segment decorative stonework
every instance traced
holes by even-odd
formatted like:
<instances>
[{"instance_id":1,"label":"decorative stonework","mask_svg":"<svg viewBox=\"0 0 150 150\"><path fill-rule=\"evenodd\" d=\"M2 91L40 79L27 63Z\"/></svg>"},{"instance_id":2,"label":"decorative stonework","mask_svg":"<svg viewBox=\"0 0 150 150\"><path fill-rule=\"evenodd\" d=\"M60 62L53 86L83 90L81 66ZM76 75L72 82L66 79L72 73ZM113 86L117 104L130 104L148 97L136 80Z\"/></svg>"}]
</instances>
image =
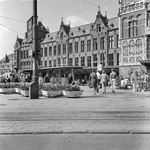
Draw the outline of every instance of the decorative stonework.
<instances>
[{"instance_id":1,"label":"decorative stonework","mask_svg":"<svg viewBox=\"0 0 150 150\"><path fill-rule=\"evenodd\" d=\"M123 41L122 40L121 49L121 65L140 65L140 61L144 59L144 45L142 41L144 40L142 39L135 39L129 40L131 39Z\"/></svg>"}]
</instances>

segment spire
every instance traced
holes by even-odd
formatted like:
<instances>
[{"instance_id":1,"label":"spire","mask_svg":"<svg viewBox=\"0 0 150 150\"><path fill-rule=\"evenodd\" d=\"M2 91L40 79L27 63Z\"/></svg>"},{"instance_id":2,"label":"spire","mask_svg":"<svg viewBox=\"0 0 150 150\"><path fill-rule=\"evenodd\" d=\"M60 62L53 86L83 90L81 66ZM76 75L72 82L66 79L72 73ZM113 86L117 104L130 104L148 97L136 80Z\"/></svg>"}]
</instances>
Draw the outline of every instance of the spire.
<instances>
[{"instance_id":1,"label":"spire","mask_svg":"<svg viewBox=\"0 0 150 150\"><path fill-rule=\"evenodd\" d=\"M101 14L100 7L99 5L98 8L98 14Z\"/></svg>"},{"instance_id":2,"label":"spire","mask_svg":"<svg viewBox=\"0 0 150 150\"><path fill-rule=\"evenodd\" d=\"M9 61L9 59L6 53L4 60L5 63L8 63Z\"/></svg>"},{"instance_id":3,"label":"spire","mask_svg":"<svg viewBox=\"0 0 150 150\"><path fill-rule=\"evenodd\" d=\"M107 11L105 11L105 16L107 19Z\"/></svg>"},{"instance_id":4,"label":"spire","mask_svg":"<svg viewBox=\"0 0 150 150\"><path fill-rule=\"evenodd\" d=\"M63 16L61 19L61 25L63 25Z\"/></svg>"},{"instance_id":5,"label":"spire","mask_svg":"<svg viewBox=\"0 0 150 150\"><path fill-rule=\"evenodd\" d=\"M68 26L70 27L70 20Z\"/></svg>"}]
</instances>

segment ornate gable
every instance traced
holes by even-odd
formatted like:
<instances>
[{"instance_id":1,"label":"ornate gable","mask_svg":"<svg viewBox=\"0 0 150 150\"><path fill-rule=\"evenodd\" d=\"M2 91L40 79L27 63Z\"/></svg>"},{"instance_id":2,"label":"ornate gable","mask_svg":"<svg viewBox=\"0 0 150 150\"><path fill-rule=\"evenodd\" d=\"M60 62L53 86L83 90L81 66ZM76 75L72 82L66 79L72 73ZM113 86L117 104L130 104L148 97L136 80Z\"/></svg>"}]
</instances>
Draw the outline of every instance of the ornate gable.
<instances>
[{"instance_id":1,"label":"ornate gable","mask_svg":"<svg viewBox=\"0 0 150 150\"><path fill-rule=\"evenodd\" d=\"M17 36L17 40L16 38L15 46L14 47L16 48L21 46L22 44L23 39L18 38L18 34Z\"/></svg>"},{"instance_id":2,"label":"ornate gable","mask_svg":"<svg viewBox=\"0 0 150 150\"><path fill-rule=\"evenodd\" d=\"M69 37L70 27L70 25L65 25L63 22L63 17L62 19L59 31L58 30L57 37L59 39L65 39L65 37Z\"/></svg>"},{"instance_id":3,"label":"ornate gable","mask_svg":"<svg viewBox=\"0 0 150 150\"><path fill-rule=\"evenodd\" d=\"M101 32L101 30L108 26L107 11L104 17L103 14L102 16L100 9L100 5L98 8L98 14L96 15L96 19L92 28L92 30L96 31L97 32Z\"/></svg>"}]
</instances>

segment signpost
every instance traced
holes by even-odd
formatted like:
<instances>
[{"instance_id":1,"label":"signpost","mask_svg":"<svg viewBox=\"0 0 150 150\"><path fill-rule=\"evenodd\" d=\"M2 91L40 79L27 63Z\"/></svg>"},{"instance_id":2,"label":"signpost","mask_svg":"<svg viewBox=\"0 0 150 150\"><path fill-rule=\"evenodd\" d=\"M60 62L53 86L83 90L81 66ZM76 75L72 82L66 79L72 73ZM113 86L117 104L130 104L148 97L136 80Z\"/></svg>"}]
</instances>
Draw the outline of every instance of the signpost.
<instances>
[{"instance_id":1,"label":"signpost","mask_svg":"<svg viewBox=\"0 0 150 150\"><path fill-rule=\"evenodd\" d=\"M33 26L32 28L33 24L33 15L27 22L27 39L28 43L32 43L33 33Z\"/></svg>"}]
</instances>

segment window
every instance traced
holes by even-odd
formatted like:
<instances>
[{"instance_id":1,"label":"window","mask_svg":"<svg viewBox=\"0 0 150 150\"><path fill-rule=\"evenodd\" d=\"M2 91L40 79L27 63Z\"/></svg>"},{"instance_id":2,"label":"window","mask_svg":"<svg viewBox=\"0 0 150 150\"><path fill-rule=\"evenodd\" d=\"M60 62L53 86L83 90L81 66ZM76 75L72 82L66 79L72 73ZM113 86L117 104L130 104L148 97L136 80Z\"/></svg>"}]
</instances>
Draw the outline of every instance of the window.
<instances>
[{"instance_id":1,"label":"window","mask_svg":"<svg viewBox=\"0 0 150 150\"><path fill-rule=\"evenodd\" d=\"M147 26L150 26L150 11L148 11L147 14Z\"/></svg>"},{"instance_id":2,"label":"window","mask_svg":"<svg viewBox=\"0 0 150 150\"><path fill-rule=\"evenodd\" d=\"M119 46L119 35L117 33L116 44L117 49Z\"/></svg>"},{"instance_id":3,"label":"window","mask_svg":"<svg viewBox=\"0 0 150 150\"><path fill-rule=\"evenodd\" d=\"M66 54L66 44L63 44L63 54Z\"/></svg>"},{"instance_id":4,"label":"window","mask_svg":"<svg viewBox=\"0 0 150 150\"><path fill-rule=\"evenodd\" d=\"M60 33L60 38L62 41L63 37L63 33L64 32Z\"/></svg>"},{"instance_id":5,"label":"window","mask_svg":"<svg viewBox=\"0 0 150 150\"><path fill-rule=\"evenodd\" d=\"M54 55L56 55L56 46L54 46Z\"/></svg>"},{"instance_id":6,"label":"window","mask_svg":"<svg viewBox=\"0 0 150 150\"><path fill-rule=\"evenodd\" d=\"M102 53L100 55L100 63L104 65L102 66L105 66L105 55L106 54Z\"/></svg>"},{"instance_id":7,"label":"window","mask_svg":"<svg viewBox=\"0 0 150 150\"><path fill-rule=\"evenodd\" d=\"M136 21L135 21L133 16L129 18L129 37L133 37L137 36L137 30L136 27L137 29L136 25L137 25Z\"/></svg>"},{"instance_id":8,"label":"window","mask_svg":"<svg viewBox=\"0 0 150 150\"><path fill-rule=\"evenodd\" d=\"M23 59L23 52L21 50L21 59Z\"/></svg>"},{"instance_id":9,"label":"window","mask_svg":"<svg viewBox=\"0 0 150 150\"><path fill-rule=\"evenodd\" d=\"M76 66L80 65L78 64L78 60L79 60L77 56L75 59L75 66Z\"/></svg>"},{"instance_id":10,"label":"window","mask_svg":"<svg viewBox=\"0 0 150 150\"><path fill-rule=\"evenodd\" d=\"M72 43L69 43L69 54L72 53Z\"/></svg>"},{"instance_id":11,"label":"window","mask_svg":"<svg viewBox=\"0 0 150 150\"><path fill-rule=\"evenodd\" d=\"M97 50L97 38L96 38L94 39L93 40L93 50Z\"/></svg>"},{"instance_id":12,"label":"window","mask_svg":"<svg viewBox=\"0 0 150 150\"><path fill-rule=\"evenodd\" d=\"M127 38L128 36L127 32L128 34L127 26L128 28L127 19L128 18L124 18L122 21L122 38Z\"/></svg>"},{"instance_id":13,"label":"window","mask_svg":"<svg viewBox=\"0 0 150 150\"><path fill-rule=\"evenodd\" d=\"M119 53L117 53L117 65L119 65Z\"/></svg>"},{"instance_id":14,"label":"window","mask_svg":"<svg viewBox=\"0 0 150 150\"><path fill-rule=\"evenodd\" d=\"M72 66L72 58L69 58L69 66Z\"/></svg>"},{"instance_id":15,"label":"window","mask_svg":"<svg viewBox=\"0 0 150 150\"><path fill-rule=\"evenodd\" d=\"M91 56L87 56L87 66L90 67L91 67Z\"/></svg>"},{"instance_id":16,"label":"window","mask_svg":"<svg viewBox=\"0 0 150 150\"><path fill-rule=\"evenodd\" d=\"M45 47L44 50L44 56L47 57L47 47Z\"/></svg>"},{"instance_id":17,"label":"window","mask_svg":"<svg viewBox=\"0 0 150 150\"><path fill-rule=\"evenodd\" d=\"M114 64L113 54L109 54L109 66L113 66Z\"/></svg>"},{"instance_id":18,"label":"window","mask_svg":"<svg viewBox=\"0 0 150 150\"><path fill-rule=\"evenodd\" d=\"M66 66L66 57L64 57L63 60L63 66Z\"/></svg>"},{"instance_id":19,"label":"window","mask_svg":"<svg viewBox=\"0 0 150 150\"><path fill-rule=\"evenodd\" d=\"M47 67L47 61L44 61L44 67Z\"/></svg>"},{"instance_id":20,"label":"window","mask_svg":"<svg viewBox=\"0 0 150 150\"><path fill-rule=\"evenodd\" d=\"M49 56L52 56L52 47L49 47Z\"/></svg>"},{"instance_id":21,"label":"window","mask_svg":"<svg viewBox=\"0 0 150 150\"><path fill-rule=\"evenodd\" d=\"M40 51L41 57L43 57L43 49L42 47Z\"/></svg>"},{"instance_id":22,"label":"window","mask_svg":"<svg viewBox=\"0 0 150 150\"><path fill-rule=\"evenodd\" d=\"M66 66L66 57L64 57L63 60L63 66Z\"/></svg>"},{"instance_id":23,"label":"window","mask_svg":"<svg viewBox=\"0 0 150 150\"><path fill-rule=\"evenodd\" d=\"M81 52L84 52L84 41L81 41Z\"/></svg>"},{"instance_id":24,"label":"window","mask_svg":"<svg viewBox=\"0 0 150 150\"><path fill-rule=\"evenodd\" d=\"M49 60L49 67L52 67L52 62L53 61Z\"/></svg>"},{"instance_id":25,"label":"window","mask_svg":"<svg viewBox=\"0 0 150 150\"><path fill-rule=\"evenodd\" d=\"M91 51L91 40L87 40L87 51Z\"/></svg>"},{"instance_id":26,"label":"window","mask_svg":"<svg viewBox=\"0 0 150 150\"><path fill-rule=\"evenodd\" d=\"M26 50L26 55L28 59L29 57L29 52L30 51Z\"/></svg>"},{"instance_id":27,"label":"window","mask_svg":"<svg viewBox=\"0 0 150 150\"><path fill-rule=\"evenodd\" d=\"M43 67L43 61L40 61L40 66ZM31 61L30 66L32 63Z\"/></svg>"},{"instance_id":28,"label":"window","mask_svg":"<svg viewBox=\"0 0 150 150\"><path fill-rule=\"evenodd\" d=\"M61 45L59 43L58 48L58 55L61 55Z\"/></svg>"},{"instance_id":29,"label":"window","mask_svg":"<svg viewBox=\"0 0 150 150\"><path fill-rule=\"evenodd\" d=\"M85 57L81 57L81 66L85 66Z\"/></svg>"},{"instance_id":30,"label":"window","mask_svg":"<svg viewBox=\"0 0 150 150\"><path fill-rule=\"evenodd\" d=\"M78 53L78 42L75 42L75 53Z\"/></svg>"},{"instance_id":31,"label":"window","mask_svg":"<svg viewBox=\"0 0 150 150\"><path fill-rule=\"evenodd\" d=\"M143 34L144 32L144 22L142 16L143 15L138 15L137 20L137 36L139 36Z\"/></svg>"},{"instance_id":32,"label":"window","mask_svg":"<svg viewBox=\"0 0 150 150\"><path fill-rule=\"evenodd\" d=\"M114 37L113 36L109 36L109 48L114 48Z\"/></svg>"},{"instance_id":33,"label":"window","mask_svg":"<svg viewBox=\"0 0 150 150\"><path fill-rule=\"evenodd\" d=\"M56 60L53 61L54 67L56 67Z\"/></svg>"},{"instance_id":34,"label":"window","mask_svg":"<svg viewBox=\"0 0 150 150\"><path fill-rule=\"evenodd\" d=\"M93 66L96 67L97 67L97 54L93 54Z\"/></svg>"},{"instance_id":35,"label":"window","mask_svg":"<svg viewBox=\"0 0 150 150\"><path fill-rule=\"evenodd\" d=\"M101 31L101 27L100 24L97 24L97 32L100 32Z\"/></svg>"},{"instance_id":36,"label":"window","mask_svg":"<svg viewBox=\"0 0 150 150\"><path fill-rule=\"evenodd\" d=\"M100 40L100 49L104 49L104 37L101 37Z\"/></svg>"},{"instance_id":37,"label":"window","mask_svg":"<svg viewBox=\"0 0 150 150\"><path fill-rule=\"evenodd\" d=\"M61 66L61 58L58 58L58 66Z\"/></svg>"}]
</instances>

